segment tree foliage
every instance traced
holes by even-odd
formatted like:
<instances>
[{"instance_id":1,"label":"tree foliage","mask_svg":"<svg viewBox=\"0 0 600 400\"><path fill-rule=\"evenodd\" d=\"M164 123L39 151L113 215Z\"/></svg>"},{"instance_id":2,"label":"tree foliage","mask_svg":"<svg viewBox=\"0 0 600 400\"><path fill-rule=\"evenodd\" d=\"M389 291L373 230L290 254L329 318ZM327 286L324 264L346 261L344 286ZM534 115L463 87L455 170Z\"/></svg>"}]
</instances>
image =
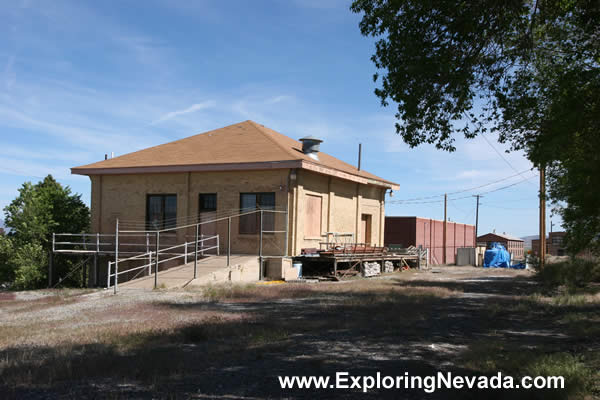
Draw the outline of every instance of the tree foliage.
<instances>
[{"instance_id":1,"label":"tree foliage","mask_svg":"<svg viewBox=\"0 0 600 400\"><path fill-rule=\"evenodd\" d=\"M595 0L508 0L503 2L484 0L468 2L452 0L355 0L351 7L352 11L364 14L359 26L363 34L377 38L372 60L383 75L376 73L373 79L380 84L374 91L383 105L396 104L396 130L411 148L427 142L442 150L453 151L456 134L471 138L481 134L496 133L500 142L509 144L511 150L523 150L534 165L548 167L549 194L562 216L569 233L568 239L573 251L594 242L600 230L600 196L593 196L585 188L598 187L600 174L599 144L600 126L600 2Z\"/></svg>"},{"instance_id":2,"label":"tree foliage","mask_svg":"<svg viewBox=\"0 0 600 400\"><path fill-rule=\"evenodd\" d=\"M15 288L35 288L43 286L47 280L48 255L51 249L51 237L53 232L61 232L78 233L87 231L89 224L89 209L81 199L81 195L72 193L70 187L64 187L49 175L44 180L34 185L29 182L24 183L19 190L19 195L4 209L6 226L10 228L10 232L4 236L0 237L0 283L7 282L12 283ZM66 275L73 262L69 260L58 257L55 263L57 274ZM71 284L77 285L81 283L74 280Z\"/></svg>"},{"instance_id":3,"label":"tree foliage","mask_svg":"<svg viewBox=\"0 0 600 400\"><path fill-rule=\"evenodd\" d=\"M5 225L11 229L10 236L19 244L35 242L43 245L45 249L50 249L51 232L65 232L74 233L86 231L89 226L89 209L81 199L81 195L72 193L70 187L64 187L49 174L44 180L34 185L29 182L24 183L19 190L19 196L12 201L5 209Z\"/></svg>"},{"instance_id":4,"label":"tree foliage","mask_svg":"<svg viewBox=\"0 0 600 400\"><path fill-rule=\"evenodd\" d=\"M4 235L0 235L0 285L6 283L14 281L14 268L12 264L12 259L14 252L14 247L12 242L9 238Z\"/></svg>"}]
</instances>

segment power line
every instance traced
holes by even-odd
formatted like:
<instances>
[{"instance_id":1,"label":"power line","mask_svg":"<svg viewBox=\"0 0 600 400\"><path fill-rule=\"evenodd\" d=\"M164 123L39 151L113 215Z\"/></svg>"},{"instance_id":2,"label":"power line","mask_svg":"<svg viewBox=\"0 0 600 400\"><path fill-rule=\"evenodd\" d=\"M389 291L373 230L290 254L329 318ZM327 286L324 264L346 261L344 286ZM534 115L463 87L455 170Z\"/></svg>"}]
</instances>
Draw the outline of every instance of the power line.
<instances>
[{"instance_id":1,"label":"power line","mask_svg":"<svg viewBox=\"0 0 600 400\"><path fill-rule=\"evenodd\" d=\"M482 137L486 142L496 153L505 163L519 175L524 179L522 180L530 181L528 180L532 178L524 178L521 173L519 173L515 167L506 159L486 137L485 134L478 135ZM470 115L465 112L462 114L467 117L470 121L471 123L475 124Z\"/></svg>"},{"instance_id":2,"label":"power line","mask_svg":"<svg viewBox=\"0 0 600 400\"><path fill-rule=\"evenodd\" d=\"M499 206L487 203L480 203L480 205L485 205L489 207L501 209L510 210L531 210L539 208L537 207L527 207L523 208L505 207Z\"/></svg>"},{"instance_id":3,"label":"power line","mask_svg":"<svg viewBox=\"0 0 600 400\"><path fill-rule=\"evenodd\" d=\"M463 221L468 219L476 210L475 208L472 208L468 213L464 215L462 219Z\"/></svg>"},{"instance_id":4,"label":"power line","mask_svg":"<svg viewBox=\"0 0 600 400\"><path fill-rule=\"evenodd\" d=\"M452 207L464 213L465 211L465 210L461 208L456 205L453 199L449 199L450 202Z\"/></svg>"},{"instance_id":5,"label":"power line","mask_svg":"<svg viewBox=\"0 0 600 400\"><path fill-rule=\"evenodd\" d=\"M414 205L434 203L440 203L444 201L443 198L439 200L417 201L399 200L391 201L387 202L393 204ZM491 190L478 193L481 195L492 193L510 188L520 184L529 181L526 179L507 185ZM472 197L472 195L465 195L467 196L456 197L448 200L452 201L464 199ZM455 194L462 193L469 190L464 190L460 191L451 193ZM489 186L489 184L481 185L481 187L485 186ZM538 175L537 174L529 178L528 178L530 179ZM429 198L439 197L437 196L431 196ZM513 177L517 175L511 176Z\"/></svg>"},{"instance_id":6,"label":"power line","mask_svg":"<svg viewBox=\"0 0 600 400\"><path fill-rule=\"evenodd\" d=\"M529 169L523 171L513 175L487 183L477 186L452 192L446 194L451 195L458 194L471 191L482 188L488 186L519 176L523 173L530 171ZM413 201L424 200L431 199L444 196L444 193L439 195L434 195L414 198L393 200L388 202L394 203L398 202Z\"/></svg>"},{"instance_id":7,"label":"power line","mask_svg":"<svg viewBox=\"0 0 600 400\"><path fill-rule=\"evenodd\" d=\"M538 197L532 198L534 197L527 197L523 198L513 199L504 200L500 203L485 203L488 205L492 204L493 205L509 203L518 202L538 200Z\"/></svg>"},{"instance_id":8,"label":"power line","mask_svg":"<svg viewBox=\"0 0 600 400\"><path fill-rule=\"evenodd\" d=\"M536 175L518 182L508 185L495 189L488 191L479 193L481 194L481 195L495 192L509 188L515 186L524 182L529 182L529 179L538 176L537 173Z\"/></svg>"},{"instance_id":9,"label":"power line","mask_svg":"<svg viewBox=\"0 0 600 400\"><path fill-rule=\"evenodd\" d=\"M528 180L532 178L526 178L520 173L517 170L496 148L486 137L483 133L482 135L481 135L486 142L507 165L516 172L520 176L525 180L530 181Z\"/></svg>"}]
</instances>

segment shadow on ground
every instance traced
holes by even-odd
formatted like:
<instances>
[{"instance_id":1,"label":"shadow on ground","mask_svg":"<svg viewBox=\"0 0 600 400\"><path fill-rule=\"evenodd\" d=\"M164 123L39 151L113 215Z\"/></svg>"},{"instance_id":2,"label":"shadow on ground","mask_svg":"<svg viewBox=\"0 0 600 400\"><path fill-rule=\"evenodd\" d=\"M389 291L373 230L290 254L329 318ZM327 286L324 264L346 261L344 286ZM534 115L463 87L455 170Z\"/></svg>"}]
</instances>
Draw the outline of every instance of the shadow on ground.
<instances>
[{"instance_id":1,"label":"shadow on ground","mask_svg":"<svg viewBox=\"0 0 600 400\"><path fill-rule=\"evenodd\" d=\"M372 390L365 394L358 389L281 390L277 377L287 375L320 375L333 377L337 371L346 371L355 376L375 376L380 371L382 375L403 376L406 372L413 376L434 375L439 371L462 375L481 374L468 363L461 363L473 343L498 342L515 350L529 352L534 357L539 348L573 352L581 346L598 350L598 338L571 336L561 322L561 314L529 300L517 301L510 297L532 293L536 286L530 279L520 278L477 278L451 281L391 280L388 289L376 291L332 293L316 290L310 292L310 297L265 301L207 302L187 303L165 302L154 304L158 308L167 308L175 313L191 309L218 311L224 315L243 312L249 317L240 322L217 318L167 331L132 334L108 339L102 344L15 348L0 350L0 357L4 362L0 377L0 392L3 398L159 398L315 398L341 397L346 398L479 398L483 395L489 398L562 398L567 392L523 392L438 390L430 395L419 389ZM439 296L434 293L404 294L407 288L448 288L458 294Z\"/></svg>"}]
</instances>

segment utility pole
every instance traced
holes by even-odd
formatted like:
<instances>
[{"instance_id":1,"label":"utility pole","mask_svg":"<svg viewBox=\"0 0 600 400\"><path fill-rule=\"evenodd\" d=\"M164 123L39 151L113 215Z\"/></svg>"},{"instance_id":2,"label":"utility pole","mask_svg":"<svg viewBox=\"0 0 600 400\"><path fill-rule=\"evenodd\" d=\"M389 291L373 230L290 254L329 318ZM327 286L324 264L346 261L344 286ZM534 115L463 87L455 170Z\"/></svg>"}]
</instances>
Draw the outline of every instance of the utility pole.
<instances>
[{"instance_id":1,"label":"utility pole","mask_svg":"<svg viewBox=\"0 0 600 400\"><path fill-rule=\"evenodd\" d=\"M478 222L479 206L480 202L479 201L482 196L478 194L473 196L476 197L476 215L475 234L475 247L477 246L478 228Z\"/></svg>"},{"instance_id":2,"label":"utility pole","mask_svg":"<svg viewBox=\"0 0 600 400\"><path fill-rule=\"evenodd\" d=\"M539 244L540 268L544 268L545 263L546 247L546 229L545 222L546 218L545 179L545 166L540 164L540 188L539 192L540 196L539 215Z\"/></svg>"},{"instance_id":3,"label":"utility pole","mask_svg":"<svg viewBox=\"0 0 600 400\"><path fill-rule=\"evenodd\" d=\"M445 265L447 261L446 260L447 254L446 256L447 236L447 194L445 194L444 197L444 213L443 234L443 264Z\"/></svg>"},{"instance_id":4,"label":"utility pole","mask_svg":"<svg viewBox=\"0 0 600 400\"><path fill-rule=\"evenodd\" d=\"M362 147L362 143L359 143L358 154L358 166L357 168L360 172L361 168L361 159Z\"/></svg>"}]
</instances>

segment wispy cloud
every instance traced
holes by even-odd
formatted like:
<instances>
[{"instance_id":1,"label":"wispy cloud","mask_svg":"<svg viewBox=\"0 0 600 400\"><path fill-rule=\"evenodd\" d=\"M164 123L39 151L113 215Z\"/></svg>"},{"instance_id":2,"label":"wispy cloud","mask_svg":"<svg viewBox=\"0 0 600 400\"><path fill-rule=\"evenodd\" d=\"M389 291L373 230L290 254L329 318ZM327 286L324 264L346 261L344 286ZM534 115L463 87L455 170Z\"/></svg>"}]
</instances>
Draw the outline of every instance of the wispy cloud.
<instances>
[{"instance_id":1,"label":"wispy cloud","mask_svg":"<svg viewBox=\"0 0 600 400\"><path fill-rule=\"evenodd\" d=\"M9 157L26 160L46 160L72 162L84 162L88 160L92 157L92 153L87 151L67 151L58 147L52 147L45 146L43 150L36 149L31 146L26 146L14 145L6 142L0 149L0 157Z\"/></svg>"},{"instance_id":2,"label":"wispy cloud","mask_svg":"<svg viewBox=\"0 0 600 400\"><path fill-rule=\"evenodd\" d=\"M280 114L282 108L286 108L284 103L291 102L295 97L288 95L271 95L267 93L266 94L246 96L232 103L231 111L247 119L257 120L258 122L268 120L270 115L276 114ZM280 108L275 109L276 106Z\"/></svg>"},{"instance_id":3,"label":"wispy cloud","mask_svg":"<svg viewBox=\"0 0 600 400\"><path fill-rule=\"evenodd\" d=\"M28 160L21 160L10 157L4 157L0 156L0 171L4 174L8 174L33 178L38 179L42 179L49 174L53 175L55 178L63 180L68 179L70 180L76 177L70 174L70 166L64 165L57 165L50 167L45 163L39 163Z\"/></svg>"},{"instance_id":4,"label":"wispy cloud","mask_svg":"<svg viewBox=\"0 0 600 400\"><path fill-rule=\"evenodd\" d=\"M183 115L195 112L214 107L216 106L216 102L212 101L204 101L206 102L198 103L194 104L184 109L169 112L163 115L159 118L151 123L151 125L155 125L169 120L177 117Z\"/></svg>"}]
</instances>

